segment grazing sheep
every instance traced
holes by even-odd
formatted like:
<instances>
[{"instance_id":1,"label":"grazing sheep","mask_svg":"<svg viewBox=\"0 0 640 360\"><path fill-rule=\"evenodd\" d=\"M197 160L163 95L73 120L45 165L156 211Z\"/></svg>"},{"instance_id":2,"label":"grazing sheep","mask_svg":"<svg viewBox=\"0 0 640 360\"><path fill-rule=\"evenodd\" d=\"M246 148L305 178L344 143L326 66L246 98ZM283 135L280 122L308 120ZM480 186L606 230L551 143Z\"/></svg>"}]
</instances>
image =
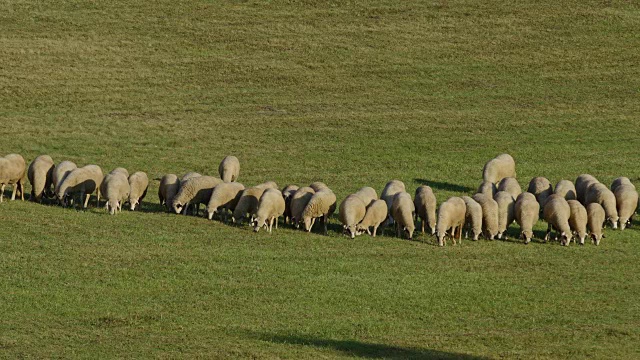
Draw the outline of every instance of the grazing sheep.
<instances>
[{"instance_id":1,"label":"grazing sheep","mask_svg":"<svg viewBox=\"0 0 640 360\"><path fill-rule=\"evenodd\" d=\"M316 218L321 218L324 226L324 234L327 235L327 228L328 218L334 213L336 206L336 196L330 189L326 188L327 189L322 189L314 194L313 195L304 209L302 215L302 220L304 223L304 231L310 232Z\"/></svg>"},{"instance_id":2,"label":"grazing sheep","mask_svg":"<svg viewBox=\"0 0 640 360\"><path fill-rule=\"evenodd\" d=\"M357 196L362 200L366 207L374 201L378 199L377 192L371 187L363 187L360 189L355 193L353 195Z\"/></svg>"},{"instance_id":3,"label":"grazing sheep","mask_svg":"<svg viewBox=\"0 0 640 360\"><path fill-rule=\"evenodd\" d=\"M305 208L311 198L315 192L311 187L303 187L296 190L291 199L291 223L295 225L297 229L302 220L302 215Z\"/></svg>"},{"instance_id":4,"label":"grazing sheep","mask_svg":"<svg viewBox=\"0 0 640 360\"><path fill-rule=\"evenodd\" d=\"M465 238L467 238L470 230L471 230L473 240L477 241L482 233L482 214L483 214L481 205L472 198L468 196L463 196L461 197L465 204L466 208L465 215Z\"/></svg>"},{"instance_id":5,"label":"grazing sheep","mask_svg":"<svg viewBox=\"0 0 640 360\"><path fill-rule=\"evenodd\" d=\"M483 169L483 180L496 184L501 180L506 177L516 177L515 162L512 156L508 154L501 154L493 159L489 160L485 165Z\"/></svg>"},{"instance_id":6,"label":"grazing sheep","mask_svg":"<svg viewBox=\"0 0 640 360\"><path fill-rule=\"evenodd\" d=\"M422 185L416 189L414 200L414 204L417 217L420 218L421 224L421 232L425 234L425 224L427 224L430 230L432 235L435 234L435 228L437 219L436 216L436 198L430 186Z\"/></svg>"},{"instance_id":7,"label":"grazing sheep","mask_svg":"<svg viewBox=\"0 0 640 360\"><path fill-rule=\"evenodd\" d=\"M165 174L161 179L158 192L158 196L160 201L160 205L164 205L169 212L173 207L173 200L175 196L179 190L180 186L180 182L176 174Z\"/></svg>"},{"instance_id":8,"label":"grazing sheep","mask_svg":"<svg viewBox=\"0 0 640 360\"><path fill-rule=\"evenodd\" d=\"M577 177L575 182L576 194L577 200L586 205L585 200L586 194L588 189L591 184L600 182L596 178L589 174L582 174Z\"/></svg>"},{"instance_id":9,"label":"grazing sheep","mask_svg":"<svg viewBox=\"0 0 640 360\"><path fill-rule=\"evenodd\" d=\"M173 201L173 209L178 214L182 212L186 215L186 209L191 204L199 205L200 204L208 204L211 195L215 186L223 182L221 179L210 176L197 176L188 179L182 183L180 188Z\"/></svg>"},{"instance_id":10,"label":"grazing sheep","mask_svg":"<svg viewBox=\"0 0 640 360\"><path fill-rule=\"evenodd\" d=\"M270 234L272 231L273 225L275 221L276 229L278 228L278 217L284 214L285 206L284 199L280 190L271 188L267 188L260 198L255 215L254 223L254 232L258 232L261 227L267 227L267 222L269 223L268 228Z\"/></svg>"},{"instance_id":11,"label":"grazing sheep","mask_svg":"<svg viewBox=\"0 0 640 360\"><path fill-rule=\"evenodd\" d=\"M352 194L342 201L339 208L339 219L343 226L344 232L349 232L352 239L354 238L357 233L357 226L363 219L366 213L366 205L359 196Z\"/></svg>"},{"instance_id":12,"label":"grazing sheep","mask_svg":"<svg viewBox=\"0 0 640 360\"><path fill-rule=\"evenodd\" d=\"M473 199L481 205L483 214L482 218L483 230L485 238L493 240L498 233L498 204L493 198L486 195L478 193L478 194L473 195Z\"/></svg>"},{"instance_id":13,"label":"grazing sheep","mask_svg":"<svg viewBox=\"0 0 640 360\"><path fill-rule=\"evenodd\" d=\"M128 180L124 173L119 171L113 171L105 176L100 186L100 191L103 197L107 198L106 207L107 211L113 216L117 211L121 211L122 204L129 197L130 189L130 185Z\"/></svg>"},{"instance_id":14,"label":"grazing sheep","mask_svg":"<svg viewBox=\"0 0 640 360\"><path fill-rule=\"evenodd\" d=\"M232 211L235 210L237 204L242 194L242 191L246 189L243 184L236 182L225 182L219 184L214 187L206 209L208 215L208 219L211 220L216 211L220 209ZM224 222L227 222L227 211L224 211Z\"/></svg>"},{"instance_id":15,"label":"grazing sheep","mask_svg":"<svg viewBox=\"0 0 640 360\"><path fill-rule=\"evenodd\" d=\"M130 194L129 196L130 210L134 211L136 206L142 202L146 195L148 188L149 181L146 173L138 171L131 175L128 180L130 185Z\"/></svg>"},{"instance_id":16,"label":"grazing sheep","mask_svg":"<svg viewBox=\"0 0 640 360\"><path fill-rule=\"evenodd\" d=\"M506 232L511 223L514 221L515 215L515 200L509 192L503 191L498 191L494 197L494 199L498 205L498 239L502 239L503 234L505 235L505 239L508 239Z\"/></svg>"},{"instance_id":17,"label":"grazing sheep","mask_svg":"<svg viewBox=\"0 0 640 360\"><path fill-rule=\"evenodd\" d=\"M540 205L541 209L543 209L547 198L553 194L553 188L549 180L544 177L534 177L530 182L527 191L535 195L537 200Z\"/></svg>"},{"instance_id":18,"label":"grazing sheep","mask_svg":"<svg viewBox=\"0 0 640 360\"><path fill-rule=\"evenodd\" d=\"M570 213L569 224L570 228L575 234L579 240L579 245L584 245L584 241L587 234L587 211L583 205L579 201L575 200L567 200L570 208Z\"/></svg>"},{"instance_id":19,"label":"grazing sheep","mask_svg":"<svg viewBox=\"0 0 640 360\"><path fill-rule=\"evenodd\" d=\"M2 202L5 188L6 185L13 185L13 191L11 200L15 200L16 194L20 193L21 200L24 200L24 184L26 176L26 164L24 159L21 155L15 154L10 154L0 158L0 202Z\"/></svg>"},{"instance_id":20,"label":"grazing sheep","mask_svg":"<svg viewBox=\"0 0 640 360\"><path fill-rule=\"evenodd\" d=\"M454 245L456 245L456 235L461 245L462 242L462 228L464 227L466 215L466 208L465 201L459 197L450 197L448 200L441 204L438 213L438 217L436 234L439 246L444 246L446 242L445 236L447 235L447 231L451 229L450 233Z\"/></svg>"},{"instance_id":21,"label":"grazing sheep","mask_svg":"<svg viewBox=\"0 0 640 360\"><path fill-rule=\"evenodd\" d=\"M522 190L518 182L515 178L511 177L504 177L499 183L497 187L497 191L505 191L510 193L515 200L522 192Z\"/></svg>"},{"instance_id":22,"label":"grazing sheep","mask_svg":"<svg viewBox=\"0 0 640 360\"><path fill-rule=\"evenodd\" d=\"M388 211L385 200L380 200L375 200L367 207L365 215L361 222L358 225L356 231L359 233L366 232L375 238L378 227L386 220ZM371 233L370 229L373 225L373 233Z\"/></svg>"},{"instance_id":23,"label":"grazing sheep","mask_svg":"<svg viewBox=\"0 0 640 360\"><path fill-rule=\"evenodd\" d=\"M515 207L515 218L521 229L521 233L520 238L524 239L526 244L528 244L533 236L533 226L539 221L540 205L537 201L534 195L528 192L525 192L520 194L516 200Z\"/></svg>"},{"instance_id":24,"label":"grazing sheep","mask_svg":"<svg viewBox=\"0 0 640 360\"><path fill-rule=\"evenodd\" d=\"M631 224L637 208L638 206L638 193L634 185L630 184L623 184L616 187L614 195L615 195L617 211L619 218L620 229L624 230L626 226Z\"/></svg>"},{"instance_id":25,"label":"grazing sheep","mask_svg":"<svg viewBox=\"0 0 640 360\"><path fill-rule=\"evenodd\" d=\"M181 187L182 185L182 184L189 180L193 178L202 176L202 175L196 172L189 172L187 173L181 177L180 182Z\"/></svg>"},{"instance_id":26,"label":"grazing sheep","mask_svg":"<svg viewBox=\"0 0 640 360\"><path fill-rule=\"evenodd\" d=\"M611 190L601 183L592 183L587 190L585 198L585 205L595 202L600 204L605 211L607 221L611 224L613 229L617 229L617 226L619 218L616 205L616 198L614 194Z\"/></svg>"},{"instance_id":27,"label":"grazing sheep","mask_svg":"<svg viewBox=\"0 0 640 360\"><path fill-rule=\"evenodd\" d=\"M73 195L78 194L81 203L83 203L83 208L87 207L92 192L96 191L96 206L99 206L100 192L100 186L103 180L103 174L101 168L96 165L86 165L86 166L72 170L64 179L61 184L56 195L58 199L63 206L66 206L68 197L73 197Z\"/></svg>"},{"instance_id":28,"label":"grazing sheep","mask_svg":"<svg viewBox=\"0 0 640 360\"><path fill-rule=\"evenodd\" d=\"M545 241L549 240L551 229L554 228L556 232L556 241L559 237L562 245L568 246L572 238L572 233L569 224L569 220L571 213L570 207L566 199L562 196L553 194L554 195L549 196L544 206L543 213L543 217L548 224L547 231L545 237Z\"/></svg>"},{"instance_id":29,"label":"grazing sheep","mask_svg":"<svg viewBox=\"0 0 640 360\"><path fill-rule=\"evenodd\" d=\"M277 185L273 182L266 182L268 183L263 183L250 188L246 188L242 192L233 212L232 222L241 225L247 214L251 217L249 223L252 223L254 219L254 215L259 203L260 198L264 192L266 190L270 188L277 190Z\"/></svg>"},{"instance_id":30,"label":"grazing sheep","mask_svg":"<svg viewBox=\"0 0 640 360\"><path fill-rule=\"evenodd\" d=\"M606 216L603 208L600 204L596 203L592 203L587 205L587 223L593 243L596 245L599 245L601 239L604 237L603 232L603 225L604 225Z\"/></svg>"},{"instance_id":31,"label":"grazing sheep","mask_svg":"<svg viewBox=\"0 0 640 360\"><path fill-rule=\"evenodd\" d=\"M49 155L40 155L33 160L29 166L27 173L28 178L32 188L30 200L36 202L41 202L43 196L48 197L52 197L52 192L51 188L52 182L52 177L55 165L52 159Z\"/></svg>"},{"instance_id":32,"label":"grazing sheep","mask_svg":"<svg viewBox=\"0 0 640 360\"><path fill-rule=\"evenodd\" d=\"M412 240L413 233L415 229L414 219L415 207L410 195L403 191L395 194L392 203L391 209L395 223L397 236L401 238L403 234L406 234L409 240Z\"/></svg>"},{"instance_id":33,"label":"grazing sheep","mask_svg":"<svg viewBox=\"0 0 640 360\"><path fill-rule=\"evenodd\" d=\"M576 189L572 181L567 180L560 180L555 187L554 193L564 197L567 200L577 200Z\"/></svg>"},{"instance_id":34,"label":"grazing sheep","mask_svg":"<svg viewBox=\"0 0 640 360\"><path fill-rule=\"evenodd\" d=\"M388 217L387 224L393 224L393 213L391 209L392 204L395 194L405 191L405 185L402 181L396 180L390 180L385 186L381 194L380 198L386 202L388 210Z\"/></svg>"},{"instance_id":35,"label":"grazing sheep","mask_svg":"<svg viewBox=\"0 0 640 360\"><path fill-rule=\"evenodd\" d=\"M77 168L76 164L70 161L63 161L55 167L52 176L52 181L54 188L54 197L58 192L59 188L66 176L73 170Z\"/></svg>"},{"instance_id":36,"label":"grazing sheep","mask_svg":"<svg viewBox=\"0 0 640 360\"><path fill-rule=\"evenodd\" d=\"M497 188L495 184L487 181L483 181L480 185L476 193L478 193L483 194L492 198L495 194L497 192Z\"/></svg>"},{"instance_id":37,"label":"grazing sheep","mask_svg":"<svg viewBox=\"0 0 640 360\"><path fill-rule=\"evenodd\" d=\"M195 172L189 172L187 173L181 177L180 182L180 187L189 180L193 178L203 176L199 173ZM196 216L199 211L199 204L190 204L186 206L185 205L183 212L186 215L190 206L192 209L192 214ZM181 188L178 188L178 193L180 189Z\"/></svg>"},{"instance_id":38,"label":"grazing sheep","mask_svg":"<svg viewBox=\"0 0 640 360\"><path fill-rule=\"evenodd\" d=\"M129 178L129 174L128 170L122 167L118 167L114 169L108 174L112 174L119 173L123 175L127 178Z\"/></svg>"},{"instance_id":39,"label":"grazing sheep","mask_svg":"<svg viewBox=\"0 0 640 360\"><path fill-rule=\"evenodd\" d=\"M615 193L616 188L621 185L632 185L635 189L635 185L631 182L629 178L625 177L619 177L615 179L614 179L611 185L610 190Z\"/></svg>"},{"instance_id":40,"label":"grazing sheep","mask_svg":"<svg viewBox=\"0 0 640 360\"><path fill-rule=\"evenodd\" d=\"M308 186L310 187L315 191L313 192L317 192L323 189L329 189L327 185L325 183L321 182L317 181L319 182L314 182Z\"/></svg>"},{"instance_id":41,"label":"grazing sheep","mask_svg":"<svg viewBox=\"0 0 640 360\"><path fill-rule=\"evenodd\" d=\"M226 156L221 162L219 166L219 170L220 178L225 182L233 182L237 181L239 174L240 168L240 164L238 158L234 156Z\"/></svg>"},{"instance_id":42,"label":"grazing sheep","mask_svg":"<svg viewBox=\"0 0 640 360\"><path fill-rule=\"evenodd\" d=\"M290 184L292 185L288 185L282 190L282 194L285 202L284 223L286 224L291 222L291 203L292 197L299 188L297 185L296 185Z\"/></svg>"}]
</instances>

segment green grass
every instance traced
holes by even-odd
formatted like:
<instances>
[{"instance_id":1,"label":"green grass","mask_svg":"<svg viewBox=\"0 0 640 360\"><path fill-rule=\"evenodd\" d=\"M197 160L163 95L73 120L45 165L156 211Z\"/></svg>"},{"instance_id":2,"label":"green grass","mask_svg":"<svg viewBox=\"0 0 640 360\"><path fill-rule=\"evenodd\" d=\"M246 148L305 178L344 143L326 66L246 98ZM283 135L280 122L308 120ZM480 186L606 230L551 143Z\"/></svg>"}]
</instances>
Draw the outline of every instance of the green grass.
<instances>
[{"instance_id":1,"label":"green grass","mask_svg":"<svg viewBox=\"0 0 640 360\"><path fill-rule=\"evenodd\" d=\"M211 1L153 2L0 2L0 155L17 152L29 161L46 152L55 160L147 171L150 177L192 171L214 175L223 156L234 153L241 161L240 181L246 186L274 179L280 186L325 181L340 199L366 184L380 191L389 179L402 179L410 192L425 181L433 187L439 201L477 189L485 161L503 151L514 155L521 186L540 174L555 182L589 172L606 184L621 174L640 184L640 171L637 166L640 96L640 7L634 1L535 1L481 3L472 1L397 2L383 0L348 4L341 2L215 2ZM270 235L196 218L161 213L157 205L157 181L152 182L145 211L108 216L102 208L80 211L16 201L0 205L0 358L514 358L638 358L640 337L639 226L621 232L609 230L600 247L533 243L527 246L515 241L464 241L461 246L434 247L434 238L421 235L413 242L390 237L358 237L354 242L339 234L336 218L328 237L281 228ZM536 229L539 238L546 225L540 221Z\"/></svg>"}]
</instances>

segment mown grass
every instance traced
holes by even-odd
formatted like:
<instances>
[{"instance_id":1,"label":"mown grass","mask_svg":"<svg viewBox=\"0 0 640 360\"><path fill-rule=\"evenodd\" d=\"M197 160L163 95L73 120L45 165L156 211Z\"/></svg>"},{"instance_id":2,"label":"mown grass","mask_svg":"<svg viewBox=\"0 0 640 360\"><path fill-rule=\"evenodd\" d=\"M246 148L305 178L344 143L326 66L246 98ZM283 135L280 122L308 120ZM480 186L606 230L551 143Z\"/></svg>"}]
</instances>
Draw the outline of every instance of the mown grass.
<instances>
[{"instance_id":1,"label":"mown grass","mask_svg":"<svg viewBox=\"0 0 640 360\"><path fill-rule=\"evenodd\" d=\"M411 2L374 1L351 4L335 2L31 2L0 3L0 154L19 152L29 161L45 152L55 160L147 171L150 177L192 171L215 175L219 161L229 153L241 158L240 181L247 185L275 179L279 185L325 181L341 199L365 184L380 190L389 179L402 179L410 191L423 182L433 186L438 200L476 190L485 160L505 151L515 156L521 186L540 174L555 182L589 172L606 184L621 174L640 181L637 164L640 73L638 62L640 10L635 2L492 2L453 1ZM339 235L336 218L329 237L298 232L283 226L271 235L191 217L173 216L159 211L154 180L143 212L107 216L101 208L80 211L20 202L0 203L0 357L323 358L637 358L639 334L638 230L610 231L601 246L567 247L536 242L527 247L515 241L465 241L462 246L435 248L433 238L421 235L413 242L387 237L348 239ZM538 223L538 238L546 224Z\"/></svg>"}]
</instances>

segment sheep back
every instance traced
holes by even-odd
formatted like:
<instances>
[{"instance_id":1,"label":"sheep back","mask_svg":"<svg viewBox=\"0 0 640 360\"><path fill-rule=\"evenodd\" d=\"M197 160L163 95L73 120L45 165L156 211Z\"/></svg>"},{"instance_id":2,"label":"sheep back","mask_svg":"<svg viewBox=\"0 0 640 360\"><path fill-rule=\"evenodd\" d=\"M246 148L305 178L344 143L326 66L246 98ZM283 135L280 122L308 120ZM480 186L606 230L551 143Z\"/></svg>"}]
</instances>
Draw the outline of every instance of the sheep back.
<instances>
[{"instance_id":1,"label":"sheep back","mask_svg":"<svg viewBox=\"0 0 640 360\"><path fill-rule=\"evenodd\" d=\"M130 208L133 211L138 204L140 204L145 197L148 189L149 182L147 174L144 172L138 171L129 176L130 192L129 198Z\"/></svg>"},{"instance_id":2,"label":"sheep back","mask_svg":"<svg viewBox=\"0 0 640 360\"><path fill-rule=\"evenodd\" d=\"M414 219L415 207L410 195L403 191L397 193L394 195L391 207L392 215L396 224L398 238L402 234L406 234L409 240L412 240L413 233L415 229Z\"/></svg>"},{"instance_id":3,"label":"sheep back","mask_svg":"<svg viewBox=\"0 0 640 360\"><path fill-rule=\"evenodd\" d=\"M621 231L625 229L628 223L630 224L638 206L638 192L633 184L621 184L616 187L615 190L616 205L619 218L620 227Z\"/></svg>"},{"instance_id":4,"label":"sheep back","mask_svg":"<svg viewBox=\"0 0 640 360\"><path fill-rule=\"evenodd\" d=\"M571 230L569 224L569 220L571 213L570 207L566 199L560 195L552 194L547 200L543 209L543 217L548 224L547 236L545 238L547 241L551 227L555 228L558 234L562 238L561 243L563 245L568 245L572 238Z\"/></svg>"},{"instance_id":5,"label":"sheep back","mask_svg":"<svg viewBox=\"0 0 640 360\"><path fill-rule=\"evenodd\" d=\"M613 192L602 183L592 183L587 190L585 197L585 204L587 205L594 202L598 203L605 209L606 219L612 225L613 229L617 229L617 225L619 218L618 212L617 211L616 198Z\"/></svg>"},{"instance_id":6,"label":"sheep back","mask_svg":"<svg viewBox=\"0 0 640 360\"><path fill-rule=\"evenodd\" d=\"M240 164L238 158L234 156L226 156L221 162L218 169L221 179L225 182L233 182L237 181L239 174L240 168Z\"/></svg>"},{"instance_id":7,"label":"sheep back","mask_svg":"<svg viewBox=\"0 0 640 360\"><path fill-rule=\"evenodd\" d=\"M253 217L258 206L260 198L264 192L267 188L261 185L248 188L242 191L239 199L233 212L233 221L237 223L241 225L247 213Z\"/></svg>"},{"instance_id":8,"label":"sheep back","mask_svg":"<svg viewBox=\"0 0 640 360\"><path fill-rule=\"evenodd\" d=\"M480 235L482 234L482 209L481 205L472 198L468 196L462 196L461 198L465 203L465 224L471 229L472 235L473 240L478 240Z\"/></svg>"},{"instance_id":9,"label":"sheep back","mask_svg":"<svg viewBox=\"0 0 640 360\"><path fill-rule=\"evenodd\" d=\"M606 217L605 212L601 205L597 203L591 203L586 206L587 214L587 223L590 233L591 238L595 245L599 245L599 243L603 236L603 226L605 222Z\"/></svg>"},{"instance_id":10,"label":"sheep back","mask_svg":"<svg viewBox=\"0 0 640 360\"><path fill-rule=\"evenodd\" d=\"M374 230L373 236L375 236L376 228L386 219L388 215L388 211L386 203L384 200L379 199L372 202L366 209L365 215L359 225L358 223L357 231L361 232L365 231L369 233L369 228L373 226Z\"/></svg>"},{"instance_id":11,"label":"sheep back","mask_svg":"<svg viewBox=\"0 0 640 360\"><path fill-rule=\"evenodd\" d=\"M296 191L291 198L291 219L292 223L296 224L302 220L302 216L304 209L315 192L311 187L303 187L296 190Z\"/></svg>"},{"instance_id":12,"label":"sheep back","mask_svg":"<svg viewBox=\"0 0 640 360\"><path fill-rule=\"evenodd\" d=\"M267 221L271 222L273 219L276 223L276 229L277 227L277 218L284 214L285 206L284 199L280 190L271 188L267 188L263 193L259 200L259 201L255 215L255 222L254 231L258 231L260 227L265 226ZM269 227L271 231L271 226L269 226Z\"/></svg>"},{"instance_id":13,"label":"sheep back","mask_svg":"<svg viewBox=\"0 0 640 360\"><path fill-rule=\"evenodd\" d=\"M223 182L214 187L206 209L210 220L214 214L220 207L226 208L232 211L234 210L241 196L242 192L245 188L243 184L236 182Z\"/></svg>"},{"instance_id":14,"label":"sheep back","mask_svg":"<svg viewBox=\"0 0 640 360\"><path fill-rule=\"evenodd\" d=\"M533 236L533 226L539 221L540 205L537 201L534 195L528 192L524 192L519 195L515 203L515 219L521 229L521 238L525 239L525 244L528 244Z\"/></svg>"},{"instance_id":15,"label":"sheep back","mask_svg":"<svg viewBox=\"0 0 640 360\"><path fill-rule=\"evenodd\" d=\"M43 196L49 197L51 193L52 178L55 167L53 160L49 155L40 155L33 160L29 166L27 173L27 176L32 187L30 201L40 202Z\"/></svg>"},{"instance_id":16,"label":"sheep back","mask_svg":"<svg viewBox=\"0 0 640 360\"><path fill-rule=\"evenodd\" d=\"M354 195L359 197L367 207L370 204L374 201L378 199L377 192L371 187L361 187Z\"/></svg>"},{"instance_id":17,"label":"sheep back","mask_svg":"<svg viewBox=\"0 0 640 360\"><path fill-rule=\"evenodd\" d=\"M421 220L421 230L423 234L425 231L425 222L431 231L431 235L435 233L435 226L437 221L436 214L436 198L430 186L422 185L415 190L414 203L416 214Z\"/></svg>"},{"instance_id":18,"label":"sheep back","mask_svg":"<svg viewBox=\"0 0 640 360\"><path fill-rule=\"evenodd\" d=\"M570 229L576 233L580 244L584 246L584 242L587 232L587 218L588 218L586 209L579 201L575 200L567 200L570 208L570 214L569 223Z\"/></svg>"},{"instance_id":19,"label":"sheep back","mask_svg":"<svg viewBox=\"0 0 640 360\"><path fill-rule=\"evenodd\" d=\"M13 191L12 200L15 199L16 194L20 192L22 201L24 198L24 183L26 179L27 171L25 160L20 154L9 154L4 157L0 157L0 185L15 185ZM0 194L0 201L2 201L2 194Z\"/></svg>"},{"instance_id":20,"label":"sheep back","mask_svg":"<svg viewBox=\"0 0 640 360\"><path fill-rule=\"evenodd\" d=\"M359 196L352 194L342 201L339 208L339 219L343 226L344 230L349 232L352 239L355 237L357 231L356 229L357 225L362 221L366 213L366 205Z\"/></svg>"},{"instance_id":21,"label":"sheep back","mask_svg":"<svg viewBox=\"0 0 640 360\"><path fill-rule=\"evenodd\" d=\"M388 210L390 210L393 202L394 196L398 193L406 191L405 185L402 181L398 180L390 180L385 186L381 194L380 198L386 202ZM392 211L389 211L391 217L393 217Z\"/></svg>"},{"instance_id":22,"label":"sheep back","mask_svg":"<svg viewBox=\"0 0 640 360\"><path fill-rule=\"evenodd\" d=\"M631 185L635 187L628 177L619 177L615 179L614 179L611 185L610 190L615 193L616 188L621 185Z\"/></svg>"},{"instance_id":23,"label":"sheep back","mask_svg":"<svg viewBox=\"0 0 640 360\"><path fill-rule=\"evenodd\" d=\"M501 239L503 235L507 230L510 224L514 221L515 215L515 200L509 192L503 191L498 191L494 197L494 199L498 205L498 239Z\"/></svg>"},{"instance_id":24,"label":"sheep back","mask_svg":"<svg viewBox=\"0 0 640 360\"><path fill-rule=\"evenodd\" d=\"M70 161L63 161L55 167L53 172L52 179L53 184L54 188L54 194L57 194L60 186L65 177L73 170L77 168L76 164Z\"/></svg>"},{"instance_id":25,"label":"sheep back","mask_svg":"<svg viewBox=\"0 0 640 360\"><path fill-rule=\"evenodd\" d=\"M576 189L574 183L568 180L561 180L555 185L554 193L564 197L567 200L577 200L577 196Z\"/></svg>"},{"instance_id":26,"label":"sheep back","mask_svg":"<svg viewBox=\"0 0 640 360\"><path fill-rule=\"evenodd\" d=\"M438 219L436 227L436 236L438 240L438 246L445 246L445 237L448 230L451 229L451 235L455 244L456 231L457 227L461 233L463 224L464 226L466 215L466 205L463 199L456 197L452 197L441 204L438 213Z\"/></svg>"},{"instance_id":27,"label":"sheep back","mask_svg":"<svg viewBox=\"0 0 640 360\"><path fill-rule=\"evenodd\" d=\"M179 190L174 199L173 204L174 211L177 213L181 212L184 206L191 204L208 204L209 199L211 198L211 194L215 186L223 182L221 179L210 176L195 176L197 177L192 177L183 182Z\"/></svg>"},{"instance_id":28,"label":"sheep back","mask_svg":"<svg viewBox=\"0 0 640 360\"><path fill-rule=\"evenodd\" d=\"M588 187L592 184L599 182L595 177L589 174L582 174L577 177L575 182L576 194L577 200L581 202L586 205L585 203L585 199Z\"/></svg>"},{"instance_id":29,"label":"sheep back","mask_svg":"<svg viewBox=\"0 0 640 360\"><path fill-rule=\"evenodd\" d=\"M547 198L553 194L553 188L550 182L547 178L543 177L533 177L530 182L527 191L535 195L536 199L543 209Z\"/></svg>"},{"instance_id":30,"label":"sheep back","mask_svg":"<svg viewBox=\"0 0 640 360\"><path fill-rule=\"evenodd\" d=\"M479 203L482 209L482 216L483 229L486 238L493 240L498 233L498 204L493 198L483 194L478 193L478 194L473 195L472 199Z\"/></svg>"},{"instance_id":31,"label":"sheep back","mask_svg":"<svg viewBox=\"0 0 640 360\"><path fill-rule=\"evenodd\" d=\"M516 177L515 162L513 157L508 154L502 154L488 161L485 165L483 169L483 180L496 184L501 180L506 177Z\"/></svg>"},{"instance_id":32,"label":"sheep back","mask_svg":"<svg viewBox=\"0 0 640 360\"><path fill-rule=\"evenodd\" d=\"M123 172L111 172L105 176L103 181L100 186L100 189L103 197L107 198L107 210L113 215L116 211L120 209L124 201L129 197L130 189L129 181Z\"/></svg>"},{"instance_id":33,"label":"sheep back","mask_svg":"<svg viewBox=\"0 0 640 360\"><path fill-rule=\"evenodd\" d=\"M161 179L158 192L158 196L160 201L160 205L165 205L169 209L173 209L173 200L176 195L178 191L180 186L180 182L176 174L165 174Z\"/></svg>"},{"instance_id":34,"label":"sheep back","mask_svg":"<svg viewBox=\"0 0 640 360\"><path fill-rule=\"evenodd\" d=\"M499 183L497 187L497 191L505 191L511 194L511 195L515 200L519 196L522 191L521 187L516 179L512 177L504 177Z\"/></svg>"}]
</instances>

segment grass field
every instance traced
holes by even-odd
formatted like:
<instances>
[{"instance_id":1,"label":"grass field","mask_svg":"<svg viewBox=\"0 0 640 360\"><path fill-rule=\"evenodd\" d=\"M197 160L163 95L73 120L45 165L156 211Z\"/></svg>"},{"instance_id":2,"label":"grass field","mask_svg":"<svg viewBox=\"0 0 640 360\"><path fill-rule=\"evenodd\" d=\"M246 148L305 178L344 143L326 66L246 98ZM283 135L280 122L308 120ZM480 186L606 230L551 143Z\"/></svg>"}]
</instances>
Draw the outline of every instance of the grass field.
<instances>
[{"instance_id":1,"label":"grass field","mask_svg":"<svg viewBox=\"0 0 640 360\"><path fill-rule=\"evenodd\" d=\"M0 1L0 154L21 153L28 162L45 152L55 160L147 171L150 177L192 171L214 175L223 156L234 153L241 161L240 181L247 186L274 179L280 186L325 181L341 199L365 185L381 190L389 179L401 179L411 193L420 183L431 185L440 203L453 195L475 192L486 160L506 151L516 159L518 178L523 188L533 176L547 176L553 183L589 172L606 184L621 174L640 184L639 154L640 144L640 5L633 1L369 1L356 3L313 1L170 1L145 2L121 1ZM0 358L444 358L481 359L640 358L640 223L625 232L609 230L601 245L563 247L538 241L526 246L517 241L466 241L460 246L436 247L432 236L417 235L414 242L386 236L352 240L340 235L337 219L333 219L329 236L307 234L282 226L273 234L160 212L154 180L141 211L109 216L103 209L75 210L17 201L0 203ZM540 221L535 231L539 239L547 225Z\"/></svg>"}]
</instances>

